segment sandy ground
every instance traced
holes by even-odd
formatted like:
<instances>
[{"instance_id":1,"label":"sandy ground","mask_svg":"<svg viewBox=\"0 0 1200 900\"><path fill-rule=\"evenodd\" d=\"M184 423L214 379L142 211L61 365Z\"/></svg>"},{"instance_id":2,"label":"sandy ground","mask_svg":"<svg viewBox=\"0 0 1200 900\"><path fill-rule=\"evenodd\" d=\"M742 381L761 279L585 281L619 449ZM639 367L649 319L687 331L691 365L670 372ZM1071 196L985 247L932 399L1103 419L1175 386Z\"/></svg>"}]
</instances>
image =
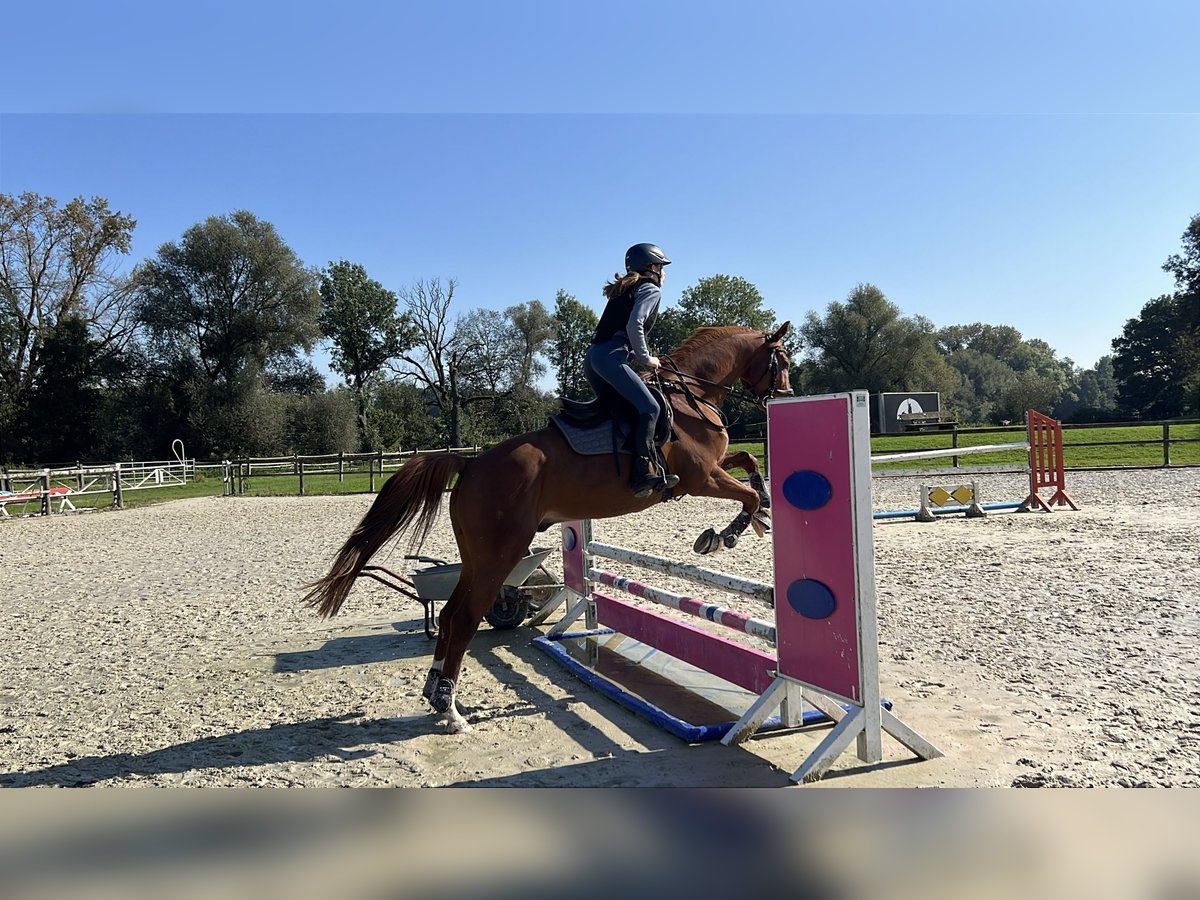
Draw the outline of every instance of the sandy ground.
<instances>
[{"instance_id":1,"label":"sandy ground","mask_svg":"<svg viewBox=\"0 0 1200 900\"><path fill-rule=\"evenodd\" d=\"M0 558L6 626L0 633L0 786L790 786L789 776L828 731L819 727L758 737L739 747L685 744L591 691L529 642L540 629L481 630L469 652L459 700L474 729L466 735L445 734L419 695L433 648L423 633L419 604L363 579L338 618L321 621L299 603L301 583L319 575L372 499L354 498L218 498L176 501L151 508L0 521ZM882 690L901 718L945 751L945 758L921 762L885 735L885 762L868 766L846 753L819 786L1200 786L1200 470L1071 473L1067 484L1081 511L943 518L934 523L878 522L875 529ZM698 530L733 518L730 504L687 498L636 516L596 523L596 539L688 560ZM769 581L771 543L752 537L705 565ZM913 508L919 480L876 479L876 509ZM984 501L1021 499L1021 477L994 475L979 479ZM457 559L445 516L423 552ZM381 561L402 573L412 567L400 546Z\"/></svg>"}]
</instances>

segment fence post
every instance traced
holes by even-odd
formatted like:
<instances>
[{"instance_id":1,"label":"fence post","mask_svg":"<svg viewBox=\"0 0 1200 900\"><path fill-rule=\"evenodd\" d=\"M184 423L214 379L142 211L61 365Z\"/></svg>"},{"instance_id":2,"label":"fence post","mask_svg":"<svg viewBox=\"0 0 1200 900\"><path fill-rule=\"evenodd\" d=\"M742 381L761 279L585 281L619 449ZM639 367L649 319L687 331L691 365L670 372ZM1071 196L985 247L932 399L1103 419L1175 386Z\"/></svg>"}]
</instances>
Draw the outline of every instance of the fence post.
<instances>
[{"instance_id":1,"label":"fence post","mask_svg":"<svg viewBox=\"0 0 1200 900\"><path fill-rule=\"evenodd\" d=\"M1169 423L1164 422L1162 425L1162 438L1163 460L1163 467L1171 466L1170 457L1170 446L1169 431L1170 427Z\"/></svg>"},{"instance_id":2,"label":"fence post","mask_svg":"<svg viewBox=\"0 0 1200 900\"><path fill-rule=\"evenodd\" d=\"M297 460L293 463L296 465L299 477L299 495L304 497L304 464L303 460Z\"/></svg>"},{"instance_id":3,"label":"fence post","mask_svg":"<svg viewBox=\"0 0 1200 900\"><path fill-rule=\"evenodd\" d=\"M123 494L121 482L121 463L117 462L114 466L113 474L114 480L114 501L116 508L123 509Z\"/></svg>"},{"instance_id":4,"label":"fence post","mask_svg":"<svg viewBox=\"0 0 1200 900\"><path fill-rule=\"evenodd\" d=\"M959 437L957 424L953 424L951 431L952 442L951 447L956 449L959 445ZM952 468L959 468L959 457L955 454L952 458Z\"/></svg>"},{"instance_id":5,"label":"fence post","mask_svg":"<svg viewBox=\"0 0 1200 900\"><path fill-rule=\"evenodd\" d=\"M338 473L339 477L338 478L339 483L344 482L344 451L339 449L338 458L339 468Z\"/></svg>"},{"instance_id":6,"label":"fence post","mask_svg":"<svg viewBox=\"0 0 1200 900\"><path fill-rule=\"evenodd\" d=\"M43 469L39 477L41 497L41 514L44 516L50 514L51 509L49 496L50 482L48 469Z\"/></svg>"},{"instance_id":7,"label":"fence post","mask_svg":"<svg viewBox=\"0 0 1200 900\"><path fill-rule=\"evenodd\" d=\"M82 470L82 462L77 460L77 490L81 492L84 490L84 478Z\"/></svg>"}]
</instances>

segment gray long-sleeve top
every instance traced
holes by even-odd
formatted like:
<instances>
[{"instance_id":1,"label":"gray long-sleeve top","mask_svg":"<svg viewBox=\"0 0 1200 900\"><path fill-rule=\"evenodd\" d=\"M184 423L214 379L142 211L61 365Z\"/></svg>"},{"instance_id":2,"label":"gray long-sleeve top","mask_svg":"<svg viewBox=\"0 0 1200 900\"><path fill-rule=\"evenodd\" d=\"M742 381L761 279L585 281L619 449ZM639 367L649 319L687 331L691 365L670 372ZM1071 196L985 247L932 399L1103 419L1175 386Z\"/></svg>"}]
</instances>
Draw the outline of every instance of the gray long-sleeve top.
<instances>
[{"instance_id":1,"label":"gray long-sleeve top","mask_svg":"<svg viewBox=\"0 0 1200 900\"><path fill-rule=\"evenodd\" d=\"M653 326L661 299L661 288L649 281L642 283L638 288L625 329L632 355L641 366L647 364L651 356L646 339L646 332Z\"/></svg>"}]
</instances>

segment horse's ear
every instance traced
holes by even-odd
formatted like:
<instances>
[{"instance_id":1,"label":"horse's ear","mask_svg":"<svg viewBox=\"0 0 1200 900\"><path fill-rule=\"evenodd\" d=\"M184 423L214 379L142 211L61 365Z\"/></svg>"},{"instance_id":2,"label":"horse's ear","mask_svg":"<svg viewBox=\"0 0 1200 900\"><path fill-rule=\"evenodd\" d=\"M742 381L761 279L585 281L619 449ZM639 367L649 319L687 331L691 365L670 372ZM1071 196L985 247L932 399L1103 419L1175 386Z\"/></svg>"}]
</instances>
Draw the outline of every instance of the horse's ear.
<instances>
[{"instance_id":1,"label":"horse's ear","mask_svg":"<svg viewBox=\"0 0 1200 900\"><path fill-rule=\"evenodd\" d=\"M778 343L790 329L790 320L782 324L775 333L768 338L768 343Z\"/></svg>"}]
</instances>

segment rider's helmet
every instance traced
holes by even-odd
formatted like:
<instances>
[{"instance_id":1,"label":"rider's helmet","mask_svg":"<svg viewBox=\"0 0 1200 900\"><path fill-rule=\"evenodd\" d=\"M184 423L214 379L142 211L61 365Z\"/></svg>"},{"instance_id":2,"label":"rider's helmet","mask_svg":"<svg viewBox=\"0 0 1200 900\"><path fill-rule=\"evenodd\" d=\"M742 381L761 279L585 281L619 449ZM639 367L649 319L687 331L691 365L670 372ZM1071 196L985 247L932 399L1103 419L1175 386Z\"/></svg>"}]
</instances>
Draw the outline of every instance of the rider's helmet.
<instances>
[{"instance_id":1,"label":"rider's helmet","mask_svg":"<svg viewBox=\"0 0 1200 900\"><path fill-rule=\"evenodd\" d=\"M641 273L648 271L651 265L667 265L671 262L657 245L649 243L640 243L632 246L626 251L625 259L626 271Z\"/></svg>"}]
</instances>

